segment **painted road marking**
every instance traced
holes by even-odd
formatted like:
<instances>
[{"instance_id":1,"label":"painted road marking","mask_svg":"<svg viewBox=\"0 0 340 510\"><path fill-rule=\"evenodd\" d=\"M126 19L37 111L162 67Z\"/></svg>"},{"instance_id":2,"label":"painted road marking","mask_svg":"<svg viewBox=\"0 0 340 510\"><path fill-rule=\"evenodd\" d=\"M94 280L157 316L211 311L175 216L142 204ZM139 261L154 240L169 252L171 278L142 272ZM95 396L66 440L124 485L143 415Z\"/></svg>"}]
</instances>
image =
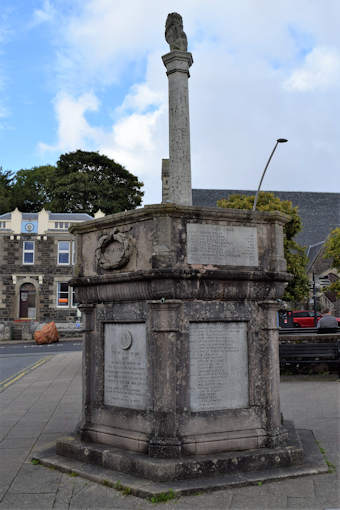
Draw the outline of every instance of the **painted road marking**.
<instances>
[{"instance_id":1,"label":"painted road marking","mask_svg":"<svg viewBox=\"0 0 340 510\"><path fill-rule=\"evenodd\" d=\"M2 391L12 384L20 379L29 373L45 363L50 360L53 356L47 356L39 360L32 365L9 377L0 382L0 391Z\"/></svg>"}]
</instances>

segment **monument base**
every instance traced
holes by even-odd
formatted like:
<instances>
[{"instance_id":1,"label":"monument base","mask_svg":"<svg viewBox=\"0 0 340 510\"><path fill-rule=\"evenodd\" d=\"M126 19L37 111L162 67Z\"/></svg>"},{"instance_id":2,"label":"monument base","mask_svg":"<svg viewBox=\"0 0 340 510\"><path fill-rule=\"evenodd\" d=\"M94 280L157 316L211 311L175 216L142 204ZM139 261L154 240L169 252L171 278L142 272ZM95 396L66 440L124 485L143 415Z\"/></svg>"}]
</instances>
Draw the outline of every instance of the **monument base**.
<instances>
[{"instance_id":1,"label":"monument base","mask_svg":"<svg viewBox=\"0 0 340 510\"><path fill-rule=\"evenodd\" d=\"M177 458L156 458L140 453L128 451L118 448L112 448L102 444L81 441L77 436L64 438L57 441L56 454L89 463L93 463L112 470L135 475L158 482L198 478L229 473L256 471L301 464L304 457L303 447L299 437L292 423L286 421L285 426L289 431L287 445L275 448L262 448L205 455L195 455L181 456Z\"/></svg>"},{"instance_id":2,"label":"monument base","mask_svg":"<svg viewBox=\"0 0 340 510\"><path fill-rule=\"evenodd\" d=\"M81 442L75 437L70 437L59 440L57 444L57 456L54 447L39 453L38 460L43 465L90 480L139 497L150 498L169 491L175 496L191 495L199 492L251 485L294 477L327 473L328 469L312 432L308 430L295 430L292 424L285 423L289 431L288 446L272 449L262 449L240 452L232 452L211 456L195 456L178 459L154 459L141 454L123 451L115 448L108 449L105 445ZM132 470L138 466L143 475ZM145 476L147 472L152 473L150 477ZM114 466L115 470L108 466Z\"/></svg>"}]
</instances>

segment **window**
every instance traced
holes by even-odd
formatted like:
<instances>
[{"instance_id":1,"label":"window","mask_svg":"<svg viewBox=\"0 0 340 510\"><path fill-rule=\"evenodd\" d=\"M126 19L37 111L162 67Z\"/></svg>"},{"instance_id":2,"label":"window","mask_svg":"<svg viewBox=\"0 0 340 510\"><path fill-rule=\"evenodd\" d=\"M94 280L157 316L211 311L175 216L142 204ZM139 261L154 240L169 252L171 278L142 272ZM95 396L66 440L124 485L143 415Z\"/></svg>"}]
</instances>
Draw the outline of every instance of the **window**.
<instances>
[{"instance_id":1,"label":"window","mask_svg":"<svg viewBox=\"0 0 340 510\"><path fill-rule=\"evenodd\" d=\"M69 265L70 263L70 242L68 241L59 241L58 244L58 265Z\"/></svg>"},{"instance_id":2,"label":"window","mask_svg":"<svg viewBox=\"0 0 340 510\"><path fill-rule=\"evenodd\" d=\"M65 282L58 282L57 285L57 306L60 307L76 307L77 305L75 298L75 290Z\"/></svg>"},{"instance_id":3,"label":"window","mask_svg":"<svg viewBox=\"0 0 340 510\"><path fill-rule=\"evenodd\" d=\"M69 288L67 283L62 282L58 282L57 301L57 306L62 307L69 307Z\"/></svg>"},{"instance_id":4,"label":"window","mask_svg":"<svg viewBox=\"0 0 340 510\"><path fill-rule=\"evenodd\" d=\"M0 229L6 229L6 221L0 221Z\"/></svg>"},{"instance_id":5,"label":"window","mask_svg":"<svg viewBox=\"0 0 340 510\"><path fill-rule=\"evenodd\" d=\"M23 264L34 264L34 242L32 241L24 241L23 244Z\"/></svg>"},{"instance_id":6,"label":"window","mask_svg":"<svg viewBox=\"0 0 340 510\"><path fill-rule=\"evenodd\" d=\"M55 222L55 229L68 229L69 225L69 222Z\"/></svg>"}]
</instances>

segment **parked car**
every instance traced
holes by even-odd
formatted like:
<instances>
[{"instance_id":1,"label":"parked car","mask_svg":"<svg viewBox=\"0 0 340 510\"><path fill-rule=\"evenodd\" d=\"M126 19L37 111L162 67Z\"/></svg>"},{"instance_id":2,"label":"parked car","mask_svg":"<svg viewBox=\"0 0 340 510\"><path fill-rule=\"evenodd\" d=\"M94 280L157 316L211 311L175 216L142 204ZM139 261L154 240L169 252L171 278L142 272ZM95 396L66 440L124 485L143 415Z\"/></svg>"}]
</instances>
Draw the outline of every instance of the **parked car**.
<instances>
[{"instance_id":1,"label":"parked car","mask_svg":"<svg viewBox=\"0 0 340 510\"><path fill-rule=\"evenodd\" d=\"M306 310L297 310L291 311L285 310L281 310L278 314L279 328L290 328L294 327L299 328L311 328L315 327L314 316L314 312ZM322 314L318 312L316 316L318 322L322 316ZM338 324L340 328L340 318L337 317Z\"/></svg>"},{"instance_id":2,"label":"parked car","mask_svg":"<svg viewBox=\"0 0 340 510\"><path fill-rule=\"evenodd\" d=\"M314 318L314 313L313 311L303 310L296 310L292 312L293 327L310 328L316 327L315 323ZM318 312L316 316L317 322L319 321L322 316L319 312Z\"/></svg>"}]
</instances>

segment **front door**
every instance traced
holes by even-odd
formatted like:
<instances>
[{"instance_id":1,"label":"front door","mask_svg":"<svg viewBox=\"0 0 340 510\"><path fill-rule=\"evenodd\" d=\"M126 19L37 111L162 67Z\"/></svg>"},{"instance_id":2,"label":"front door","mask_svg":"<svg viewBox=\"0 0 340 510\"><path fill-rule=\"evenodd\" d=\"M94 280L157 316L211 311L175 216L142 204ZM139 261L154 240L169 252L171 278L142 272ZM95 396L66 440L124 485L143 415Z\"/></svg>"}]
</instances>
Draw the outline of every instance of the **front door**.
<instances>
[{"instance_id":1,"label":"front door","mask_svg":"<svg viewBox=\"0 0 340 510\"><path fill-rule=\"evenodd\" d=\"M36 291L34 285L30 283L26 283L21 286L20 291L19 315L20 318L27 318L36 319Z\"/></svg>"}]
</instances>

